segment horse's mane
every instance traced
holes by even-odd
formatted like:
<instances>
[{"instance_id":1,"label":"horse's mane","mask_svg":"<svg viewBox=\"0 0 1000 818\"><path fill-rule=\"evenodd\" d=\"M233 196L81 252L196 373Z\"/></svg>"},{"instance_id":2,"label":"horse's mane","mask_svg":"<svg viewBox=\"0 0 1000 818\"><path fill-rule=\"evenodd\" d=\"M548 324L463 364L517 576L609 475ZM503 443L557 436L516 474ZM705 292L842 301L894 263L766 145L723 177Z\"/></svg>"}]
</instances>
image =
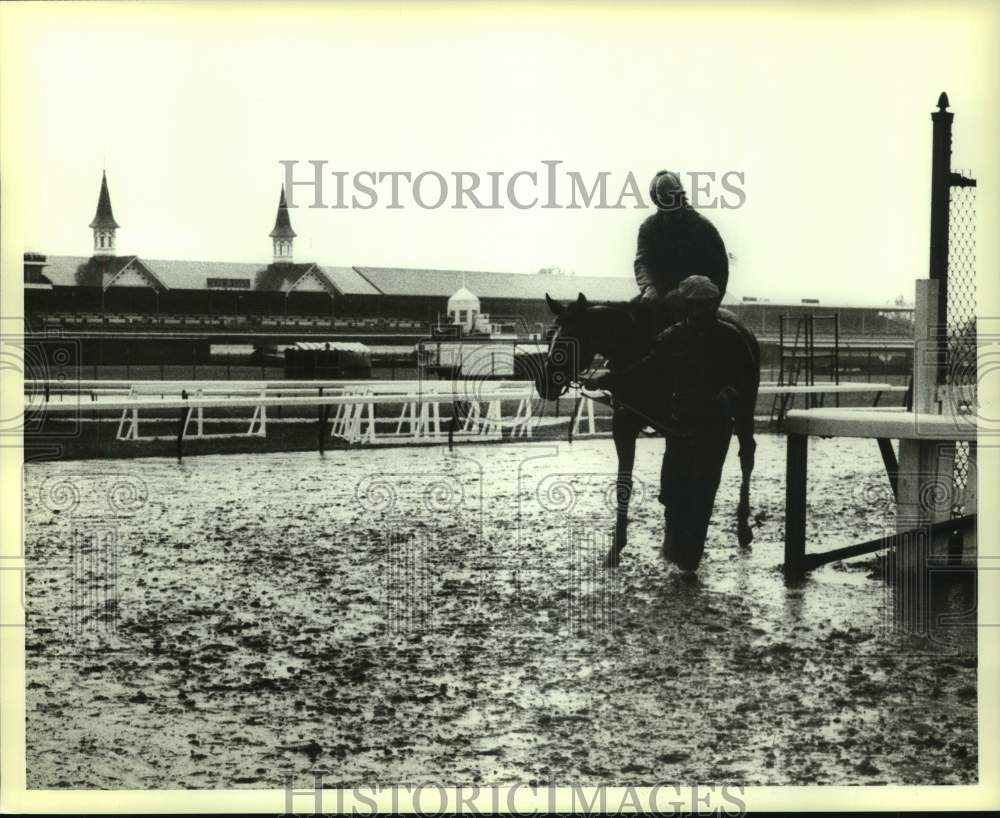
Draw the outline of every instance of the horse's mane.
<instances>
[{"instance_id":1,"label":"horse's mane","mask_svg":"<svg viewBox=\"0 0 1000 818\"><path fill-rule=\"evenodd\" d=\"M680 320L682 316L680 303L668 296L667 301L639 301L609 302L592 305L601 308L605 308L626 313L639 325L643 334L654 337L663 330Z\"/></svg>"}]
</instances>

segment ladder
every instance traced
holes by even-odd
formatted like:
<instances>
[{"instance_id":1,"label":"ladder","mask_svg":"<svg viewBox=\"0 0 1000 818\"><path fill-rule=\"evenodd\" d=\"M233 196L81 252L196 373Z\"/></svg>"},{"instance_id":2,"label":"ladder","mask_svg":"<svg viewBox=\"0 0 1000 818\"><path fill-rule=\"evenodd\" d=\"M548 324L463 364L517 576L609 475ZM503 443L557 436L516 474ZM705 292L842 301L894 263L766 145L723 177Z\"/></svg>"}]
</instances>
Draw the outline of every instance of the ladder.
<instances>
[{"instance_id":1,"label":"ladder","mask_svg":"<svg viewBox=\"0 0 1000 818\"><path fill-rule=\"evenodd\" d=\"M779 365L778 386L815 386L817 373L822 367L818 363L823 362L832 383L839 384L839 313L818 316L812 313L808 313L792 316L782 313L779 317ZM769 422L774 429L781 430L786 413L795 406L795 392L779 391L773 396ZM832 322L832 346L817 353L815 340L817 320ZM824 395L811 393L804 396L806 408L822 406ZM792 334L785 326L795 320L795 329L790 350L786 345L786 338ZM835 402L839 407L839 394L835 394Z\"/></svg>"}]
</instances>

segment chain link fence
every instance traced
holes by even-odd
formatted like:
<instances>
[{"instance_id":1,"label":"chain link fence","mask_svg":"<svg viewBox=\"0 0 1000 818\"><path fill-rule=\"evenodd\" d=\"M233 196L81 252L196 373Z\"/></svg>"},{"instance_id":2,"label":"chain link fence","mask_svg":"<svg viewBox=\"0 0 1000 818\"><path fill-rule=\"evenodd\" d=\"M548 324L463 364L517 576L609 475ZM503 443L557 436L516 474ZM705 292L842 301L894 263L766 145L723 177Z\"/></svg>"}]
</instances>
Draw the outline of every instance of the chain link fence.
<instances>
[{"instance_id":1,"label":"chain link fence","mask_svg":"<svg viewBox=\"0 0 1000 818\"><path fill-rule=\"evenodd\" d=\"M953 185L950 191L950 207L948 249L947 309L947 364L945 374L945 385L956 398L954 406L975 406L977 377L976 292L976 187L971 182ZM955 447L953 476L956 498L964 497L964 490L969 479L970 442L958 442ZM959 500L952 509L954 517L964 513L964 504ZM960 171L960 176L971 181L969 173Z\"/></svg>"},{"instance_id":2,"label":"chain link fence","mask_svg":"<svg viewBox=\"0 0 1000 818\"><path fill-rule=\"evenodd\" d=\"M972 186L954 186L951 190L950 203L947 296L947 330L948 362L945 384L961 389L975 390L976 380L976 188Z\"/></svg>"}]
</instances>

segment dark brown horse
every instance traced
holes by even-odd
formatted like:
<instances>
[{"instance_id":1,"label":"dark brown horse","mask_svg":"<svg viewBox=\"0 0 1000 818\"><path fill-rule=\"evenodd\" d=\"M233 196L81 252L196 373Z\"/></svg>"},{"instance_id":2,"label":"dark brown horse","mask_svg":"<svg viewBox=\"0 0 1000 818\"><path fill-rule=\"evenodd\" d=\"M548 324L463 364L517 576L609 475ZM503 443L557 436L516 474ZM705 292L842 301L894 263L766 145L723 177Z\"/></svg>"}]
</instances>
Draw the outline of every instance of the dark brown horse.
<instances>
[{"instance_id":1,"label":"dark brown horse","mask_svg":"<svg viewBox=\"0 0 1000 818\"><path fill-rule=\"evenodd\" d=\"M580 385L596 357L601 355L612 373L626 371L649 351L660 332L683 319L683 304L672 297L661 303L632 302L616 305L590 305L581 293L576 301L566 306L546 297L556 322L544 364L535 375L535 384L541 397L548 400L558 398L572 385ZM615 567L627 542L627 522L637 437L648 426L666 435L665 471L671 446L696 437L679 422L670 405L671 383L630 383L612 396L612 434L618 457L617 512L613 543L605 564ZM760 350L755 336L732 313L719 309L718 319L732 325L746 340L748 371L742 373L742 388L731 429L725 432L724 445L695 451L695 459L682 469L703 464L717 475L721 470L732 429L737 434L742 477L737 514L738 543L747 549L751 542L749 483L754 464L755 441L753 416L760 376ZM698 542L684 544L691 551L685 567L696 566L704 549L704 528ZM702 498L705 509L703 523L706 528L714 500L715 488L711 486L711 497ZM672 378L672 371L666 371L666 382Z\"/></svg>"}]
</instances>

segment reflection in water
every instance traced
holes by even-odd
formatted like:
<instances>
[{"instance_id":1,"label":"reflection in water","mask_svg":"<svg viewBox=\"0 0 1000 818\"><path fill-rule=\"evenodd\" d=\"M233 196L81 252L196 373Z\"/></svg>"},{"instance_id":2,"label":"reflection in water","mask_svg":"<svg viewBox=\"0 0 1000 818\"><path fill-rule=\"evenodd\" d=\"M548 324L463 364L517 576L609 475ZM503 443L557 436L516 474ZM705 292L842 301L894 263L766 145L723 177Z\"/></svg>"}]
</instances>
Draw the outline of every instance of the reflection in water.
<instances>
[{"instance_id":1,"label":"reflection in water","mask_svg":"<svg viewBox=\"0 0 1000 818\"><path fill-rule=\"evenodd\" d=\"M885 592L885 630L896 637L920 640L948 652L974 649L977 618L977 587L975 567L945 558L929 556L928 549L917 546L904 555L901 548L883 558L881 567Z\"/></svg>"}]
</instances>

